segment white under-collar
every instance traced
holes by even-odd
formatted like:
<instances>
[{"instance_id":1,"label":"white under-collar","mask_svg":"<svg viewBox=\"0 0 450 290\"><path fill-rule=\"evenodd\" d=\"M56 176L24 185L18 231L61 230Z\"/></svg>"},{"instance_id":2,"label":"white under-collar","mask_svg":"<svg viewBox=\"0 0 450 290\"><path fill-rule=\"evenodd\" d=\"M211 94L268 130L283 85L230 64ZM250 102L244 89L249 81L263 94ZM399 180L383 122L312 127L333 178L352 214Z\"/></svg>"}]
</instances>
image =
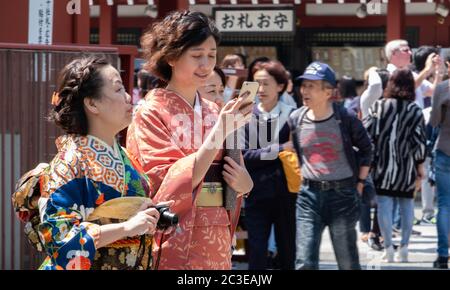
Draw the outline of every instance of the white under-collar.
<instances>
[{"instance_id":1,"label":"white under-collar","mask_svg":"<svg viewBox=\"0 0 450 290\"><path fill-rule=\"evenodd\" d=\"M93 135L89 135L89 133L86 137L89 139L93 139L100 143L101 144L108 150L110 150L113 154L114 157L119 158L120 154L120 147L116 139L114 140L114 144L112 147L103 140Z\"/></svg>"},{"instance_id":2,"label":"white under-collar","mask_svg":"<svg viewBox=\"0 0 450 290\"><path fill-rule=\"evenodd\" d=\"M386 68L387 71L391 74L398 69L398 67L391 63L389 63Z\"/></svg>"},{"instance_id":3,"label":"white under-collar","mask_svg":"<svg viewBox=\"0 0 450 290\"><path fill-rule=\"evenodd\" d=\"M277 102L276 106L269 112L266 112L263 108L261 103L260 103L257 105L259 110L260 111L262 116L265 120L279 117L279 116L281 112L280 102Z\"/></svg>"},{"instance_id":4,"label":"white under-collar","mask_svg":"<svg viewBox=\"0 0 450 290\"><path fill-rule=\"evenodd\" d=\"M194 104L194 112L198 114L201 118L202 116L202 107L200 101L199 95L197 91Z\"/></svg>"}]
</instances>

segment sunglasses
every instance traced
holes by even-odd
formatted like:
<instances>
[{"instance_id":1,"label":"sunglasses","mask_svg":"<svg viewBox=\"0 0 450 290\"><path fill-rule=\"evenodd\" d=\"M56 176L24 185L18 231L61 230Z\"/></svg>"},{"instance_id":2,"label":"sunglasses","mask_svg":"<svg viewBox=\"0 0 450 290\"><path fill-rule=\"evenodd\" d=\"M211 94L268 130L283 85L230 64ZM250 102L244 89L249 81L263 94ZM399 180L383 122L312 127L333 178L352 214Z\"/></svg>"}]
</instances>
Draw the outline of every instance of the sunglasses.
<instances>
[{"instance_id":1,"label":"sunglasses","mask_svg":"<svg viewBox=\"0 0 450 290\"><path fill-rule=\"evenodd\" d=\"M406 52L411 52L411 49L407 47L403 47L396 50L399 50L397 51Z\"/></svg>"}]
</instances>

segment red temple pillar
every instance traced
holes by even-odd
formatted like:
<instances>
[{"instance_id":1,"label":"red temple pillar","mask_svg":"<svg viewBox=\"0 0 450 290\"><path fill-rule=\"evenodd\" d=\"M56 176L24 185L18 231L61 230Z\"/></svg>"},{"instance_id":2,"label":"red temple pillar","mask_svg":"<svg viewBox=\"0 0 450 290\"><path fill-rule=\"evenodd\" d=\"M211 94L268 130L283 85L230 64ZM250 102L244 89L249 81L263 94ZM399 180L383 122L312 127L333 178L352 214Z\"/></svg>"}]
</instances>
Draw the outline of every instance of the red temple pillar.
<instances>
[{"instance_id":1,"label":"red temple pillar","mask_svg":"<svg viewBox=\"0 0 450 290\"><path fill-rule=\"evenodd\" d=\"M392 40L399 39L405 39L405 21L406 9L404 1L400 1L389 1L387 11L387 31L386 40L387 42Z\"/></svg>"},{"instance_id":2,"label":"red temple pillar","mask_svg":"<svg viewBox=\"0 0 450 290\"><path fill-rule=\"evenodd\" d=\"M90 42L90 13L89 0L81 0L81 14L75 14L74 25L74 43L81 44L89 44Z\"/></svg>"},{"instance_id":3,"label":"red temple pillar","mask_svg":"<svg viewBox=\"0 0 450 290\"><path fill-rule=\"evenodd\" d=\"M116 34L117 12L117 5L115 4L111 6L107 4L107 0L100 0L100 6L99 29L99 45L107 45L115 43Z\"/></svg>"},{"instance_id":4,"label":"red temple pillar","mask_svg":"<svg viewBox=\"0 0 450 290\"><path fill-rule=\"evenodd\" d=\"M173 11L180 11L187 10L189 7L189 1L187 0L159 0L158 3L158 18L162 19L163 18L168 14Z\"/></svg>"}]
</instances>

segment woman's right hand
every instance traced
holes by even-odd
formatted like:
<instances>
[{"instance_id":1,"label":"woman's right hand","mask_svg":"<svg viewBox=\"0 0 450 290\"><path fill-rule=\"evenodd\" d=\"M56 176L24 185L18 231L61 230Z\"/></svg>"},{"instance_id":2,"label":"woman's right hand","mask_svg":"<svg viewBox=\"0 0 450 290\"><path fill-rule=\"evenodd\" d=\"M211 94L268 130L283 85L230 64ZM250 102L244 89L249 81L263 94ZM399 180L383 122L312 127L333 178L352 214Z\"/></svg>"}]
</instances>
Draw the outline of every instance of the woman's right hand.
<instances>
[{"instance_id":1,"label":"woman's right hand","mask_svg":"<svg viewBox=\"0 0 450 290\"><path fill-rule=\"evenodd\" d=\"M148 208L137 211L139 212L124 223L124 228L127 236L130 237L147 234L153 235L156 230L156 226L159 219L159 213L157 209L156 209L150 204Z\"/></svg>"},{"instance_id":2,"label":"woman's right hand","mask_svg":"<svg viewBox=\"0 0 450 290\"><path fill-rule=\"evenodd\" d=\"M241 107L245 103L245 98L231 99L222 109L219 115L218 122L218 127L221 131L223 135L224 139L229 135L236 130L240 128L249 122L252 116L252 111L254 103L251 103Z\"/></svg>"},{"instance_id":3,"label":"woman's right hand","mask_svg":"<svg viewBox=\"0 0 450 290\"><path fill-rule=\"evenodd\" d=\"M424 163L422 163L417 166L417 179L421 180L426 178L425 170L424 165Z\"/></svg>"},{"instance_id":4,"label":"woman's right hand","mask_svg":"<svg viewBox=\"0 0 450 290\"><path fill-rule=\"evenodd\" d=\"M417 177L415 183L415 188L416 192L420 191L421 190L422 180L426 178L425 169L424 170L424 165L423 163L417 166Z\"/></svg>"}]
</instances>

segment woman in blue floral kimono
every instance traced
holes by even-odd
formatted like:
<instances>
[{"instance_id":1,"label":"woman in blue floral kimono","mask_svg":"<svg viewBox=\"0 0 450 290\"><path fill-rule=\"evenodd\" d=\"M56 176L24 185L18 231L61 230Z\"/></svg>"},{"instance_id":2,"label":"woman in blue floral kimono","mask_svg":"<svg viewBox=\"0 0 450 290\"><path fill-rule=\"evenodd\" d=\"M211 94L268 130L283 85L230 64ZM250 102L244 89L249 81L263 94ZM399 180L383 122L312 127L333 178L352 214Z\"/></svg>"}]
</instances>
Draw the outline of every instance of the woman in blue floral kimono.
<instances>
[{"instance_id":1,"label":"woman in blue floral kimono","mask_svg":"<svg viewBox=\"0 0 450 290\"><path fill-rule=\"evenodd\" d=\"M54 94L52 102L54 106L50 118L67 133L57 139L58 153L40 177L40 196L37 203L40 217L37 227L39 238L48 256L40 268L45 269L148 269L151 265L150 250L159 214L148 197L149 193L148 179L139 166L117 142L115 136L131 122L133 109L130 96L126 93L118 71L103 59L93 57L73 60L61 73L58 92ZM95 214L101 205L109 204L101 214ZM123 212L131 206L135 208L130 213Z\"/></svg>"}]
</instances>

